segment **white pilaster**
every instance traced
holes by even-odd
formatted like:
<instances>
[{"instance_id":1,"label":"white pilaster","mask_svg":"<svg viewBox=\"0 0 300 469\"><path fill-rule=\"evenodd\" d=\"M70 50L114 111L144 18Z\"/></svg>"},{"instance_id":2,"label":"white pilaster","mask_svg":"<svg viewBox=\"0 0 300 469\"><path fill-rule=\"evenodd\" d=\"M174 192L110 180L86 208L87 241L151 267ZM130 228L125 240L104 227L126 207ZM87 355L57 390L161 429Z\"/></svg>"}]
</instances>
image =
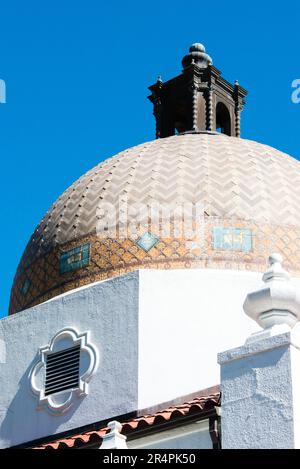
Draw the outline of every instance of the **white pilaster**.
<instances>
[{"instance_id":1,"label":"white pilaster","mask_svg":"<svg viewBox=\"0 0 300 469\"><path fill-rule=\"evenodd\" d=\"M218 359L221 366L222 414L222 448L243 448L261 449L266 448L300 448L299 432L300 402L300 385L299 381L300 359L300 340L291 332L262 339L232 350L219 354Z\"/></svg>"},{"instance_id":2,"label":"white pilaster","mask_svg":"<svg viewBox=\"0 0 300 469\"><path fill-rule=\"evenodd\" d=\"M218 354L218 361L221 366L222 420L222 448L250 448L254 449L289 448L300 448L300 334L290 329L299 321L300 305L299 294L281 265L282 259L276 254L269 257L270 267L263 277L264 284L261 289L248 295L244 304L245 312L265 329L248 338L243 346Z\"/></svg>"}]
</instances>

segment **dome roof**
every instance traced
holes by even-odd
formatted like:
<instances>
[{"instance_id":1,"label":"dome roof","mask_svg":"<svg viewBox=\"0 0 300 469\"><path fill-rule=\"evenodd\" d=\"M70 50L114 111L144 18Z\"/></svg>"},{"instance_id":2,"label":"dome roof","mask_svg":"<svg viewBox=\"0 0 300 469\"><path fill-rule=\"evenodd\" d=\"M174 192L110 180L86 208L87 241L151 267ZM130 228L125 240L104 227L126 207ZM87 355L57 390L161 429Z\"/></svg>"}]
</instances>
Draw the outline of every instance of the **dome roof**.
<instances>
[{"instance_id":1,"label":"dome roof","mask_svg":"<svg viewBox=\"0 0 300 469\"><path fill-rule=\"evenodd\" d=\"M281 252L291 271L298 275L300 271L300 162L271 147L247 140L208 132L202 133L188 133L151 141L126 150L104 161L81 177L62 194L48 211L32 235L17 270L11 295L10 314L39 303L73 288L139 268L173 268L206 267L263 270L268 254L273 251ZM166 208L175 203L188 206L187 212L179 217L180 222L172 215L167 222L148 210L156 204ZM121 221L123 203L132 213L124 231ZM201 211L191 215L188 209L196 204L201 204ZM141 217L136 208L142 204L149 208ZM117 229L106 218L113 219L116 214ZM187 233L184 228L189 223L191 232Z\"/></svg>"}]
</instances>

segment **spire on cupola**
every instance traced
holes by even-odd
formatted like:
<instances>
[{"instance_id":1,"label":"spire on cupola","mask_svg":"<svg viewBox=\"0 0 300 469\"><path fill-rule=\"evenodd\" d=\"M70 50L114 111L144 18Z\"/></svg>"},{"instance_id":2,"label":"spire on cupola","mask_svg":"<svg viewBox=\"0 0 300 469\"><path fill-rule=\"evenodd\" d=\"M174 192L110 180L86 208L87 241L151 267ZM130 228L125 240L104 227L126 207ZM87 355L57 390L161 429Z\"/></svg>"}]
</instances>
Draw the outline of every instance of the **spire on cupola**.
<instances>
[{"instance_id":1,"label":"spire on cupola","mask_svg":"<svg viewBox=\"0 0 300 469\"><path fill-rule=\"evenodd\" d=\"M156 122L156 138L164 138L178 133L195 132L206 132L210 133L220 132L231 136L240 137L240 114L245 103L244 101L247 91L241 87L237 80L233 86L221 76L221 72L213 66L212 58L207 54L204 46L198 42L190 47L189 51L182 60L183 69L180 75L166 82L162 81L160 77L155 84L149 87L151 94L148 99L153 103Z\"/></svg>"}]
</instances>

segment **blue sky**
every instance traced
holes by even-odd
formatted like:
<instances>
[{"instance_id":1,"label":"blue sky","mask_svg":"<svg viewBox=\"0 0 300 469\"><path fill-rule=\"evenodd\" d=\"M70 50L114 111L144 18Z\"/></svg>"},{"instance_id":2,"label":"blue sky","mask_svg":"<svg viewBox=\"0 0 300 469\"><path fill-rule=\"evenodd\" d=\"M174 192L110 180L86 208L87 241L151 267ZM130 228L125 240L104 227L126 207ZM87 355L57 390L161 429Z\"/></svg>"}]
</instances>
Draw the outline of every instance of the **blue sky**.
<instances>
[{"instance_id":1,"label":"blue sky","mask_svg":"<svg viewBox=\"0 0 300 469\"><path fill-rule=\"evenodd\" d=\"M245 2L216 0L212 2L167 0L158 2L73 0L29 1L2 0L0 7L0 79L5 80L7 88L7 104L0 104L1 218L0 316L7 314L10 288L17 265L27 242L36 225L53 202L75 179L102 160L123 149L154 138L154 122L150 103L146 99L148 86L155 82L159 73L166 80L181 72L181 59L192 42L202 42L225 78L232 81L236 79L250 92L242 120L242 136L269 144L300 159L300 106L291 102L292 81L300 77L300 35L299 31L300 3L295 1L287 1L283 4L259 1Z\"/></svg>"}]
</instances>

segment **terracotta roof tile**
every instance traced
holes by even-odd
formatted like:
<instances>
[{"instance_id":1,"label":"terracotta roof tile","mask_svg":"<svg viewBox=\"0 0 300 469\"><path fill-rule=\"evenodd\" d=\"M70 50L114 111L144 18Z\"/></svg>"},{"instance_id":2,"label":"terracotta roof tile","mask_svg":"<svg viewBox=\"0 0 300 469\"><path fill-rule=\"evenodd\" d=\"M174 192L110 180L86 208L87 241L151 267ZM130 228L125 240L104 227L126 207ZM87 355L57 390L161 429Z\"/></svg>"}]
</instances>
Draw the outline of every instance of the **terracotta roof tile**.
<instances>
[{"instance_id":1,"label":"terracotta roof tile","mask_svg":"<svg viewBox=\"0 0 300 469\"><path fill-rule=\"evenodd\" d=\"M209 395L196 398L182 404L173 405L163 410L155 412L155 413L138 417L122 422L122 433L127 434L131 433L135 431L158 425L192 415L197 414L201 414L203 411L212 409L216 406L220 406L220 393L219 392ZM84 446L84 445L98 442L100 443L104 435L109 431L108 427L104 427L97 430L83 432L80 434L55 440L55 441L36 446L32 449L64 449Z\"/></svg>"}]
</instances>

